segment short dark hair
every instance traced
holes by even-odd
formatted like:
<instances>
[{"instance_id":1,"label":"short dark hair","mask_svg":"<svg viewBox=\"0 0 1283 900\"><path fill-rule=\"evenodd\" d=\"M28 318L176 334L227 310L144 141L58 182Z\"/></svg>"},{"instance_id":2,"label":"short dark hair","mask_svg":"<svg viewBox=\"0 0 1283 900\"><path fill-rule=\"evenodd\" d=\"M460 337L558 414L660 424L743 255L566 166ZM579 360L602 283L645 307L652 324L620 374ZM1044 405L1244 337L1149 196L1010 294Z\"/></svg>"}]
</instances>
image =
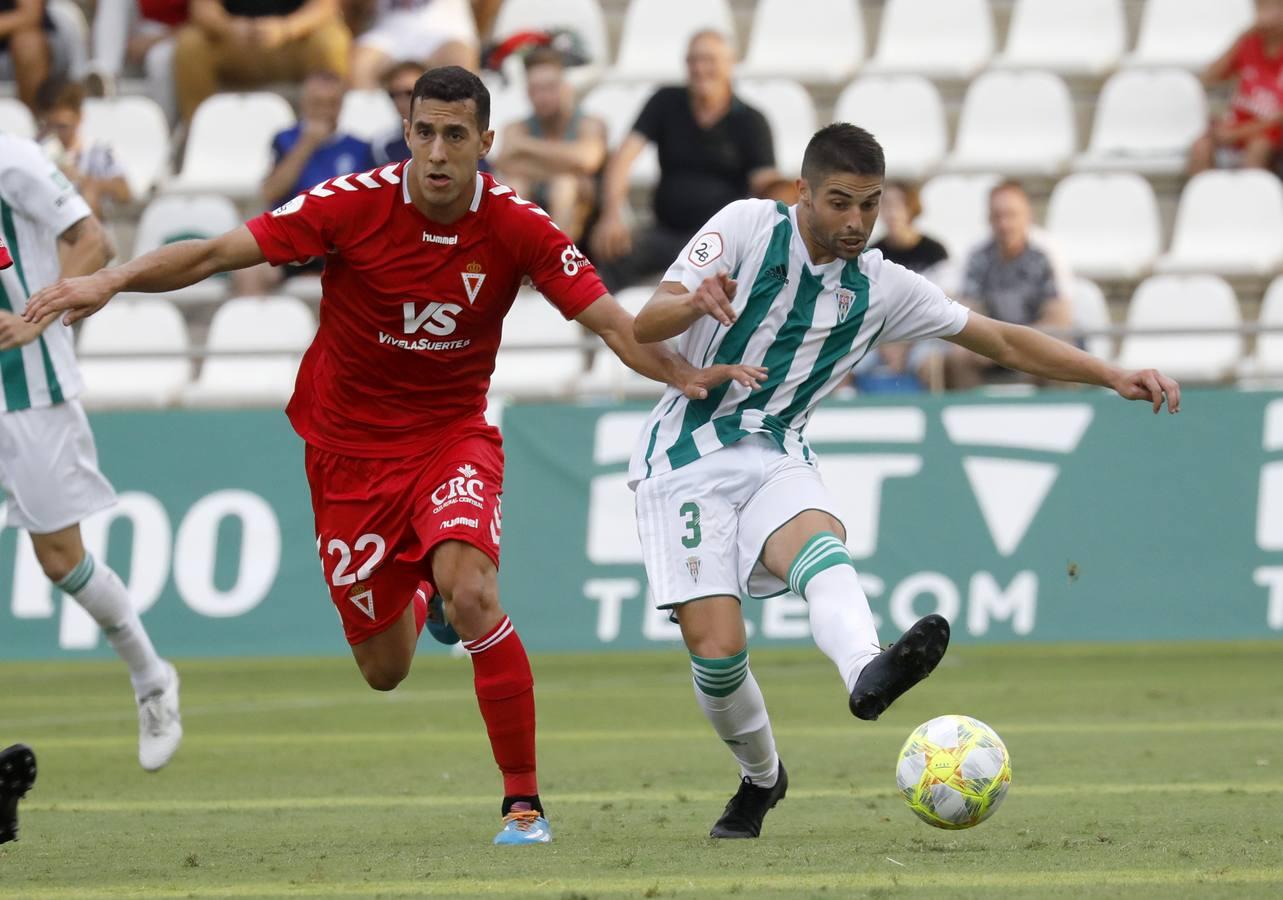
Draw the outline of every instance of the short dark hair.
<instances>
[{"instance_id":1,"label":"short dark hair","mask_svg":"<svg viewBox=\"0 0 1283 900\"><path fill-rule=\"evenodd\" d=\"M542 65L550 65L565 70L565 59L562 53L551 47L536 47L525 54L523 61L524 69L527 72Z\"/></svg>"},{"instance_id":2,"label":"short dark hair","mask_svg":"<svg viewBox=\"0 0 1283 900\"><path fill-rule=\"evenodd\" d=\"M482 81L473 73L459 66L444 66L427 70L416 82L411 99L411 110L419 99L437 100L449 103L472 100L476 108L476 116L480 131L485 132L489 129L490 107L490 93Z\"/></svg>"},{"instance_id":3,"label":"short dark hair","mask_svg":"<svg viewBox=\"0 0 1283 900\"><path fill-rule=\"evenodd\" d=\"M885 161L883 149L874 137L863 128L844 122L838 122L826 126L815 133L806 147L801 168L801 175L813 189L818 187L826 177L835 172L845 172L858 175L885 177Z\"/></svg>"},{"instance_id":4,"label":"short dark hair","mask_svg":"<svg viewBox=\"0 0 1283 900\"><path fill-rule=\"evenodd\" d=\"M35 97L34 108L39 113L45 113L60 109L68 109L79 112L87 95L83 84L56 76L47 79L39 85Z\"/></svg>"},{"instance_id":5,"label":"short dark hair","mask_svg":"<svg viewBox=\"0 0 1283 900\"><path fill-rule=\"evenodd\" d=\"M381 82L385 89L390 86L391 82L397 77L403 73L409 71L414 73L416 79L424 73L424 68L421 63L411 60L402 60L393 65L383 73Z\"/></svg>"}]
</instances>

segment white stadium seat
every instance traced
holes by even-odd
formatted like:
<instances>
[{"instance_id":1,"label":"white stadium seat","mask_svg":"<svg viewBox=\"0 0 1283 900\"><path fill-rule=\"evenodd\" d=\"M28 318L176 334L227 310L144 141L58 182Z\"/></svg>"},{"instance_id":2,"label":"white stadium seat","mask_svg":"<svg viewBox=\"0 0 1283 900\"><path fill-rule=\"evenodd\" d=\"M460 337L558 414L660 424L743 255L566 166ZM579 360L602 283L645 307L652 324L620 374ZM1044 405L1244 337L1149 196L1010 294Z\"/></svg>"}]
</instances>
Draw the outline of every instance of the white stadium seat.
<instances>
[{"instance_id":1,"label":"white stadium seat","mask_svg":"<svg viewBox=\"0 0 1283 900\"><path fill-rule=\"evenodd\" d=\"M238 227L242 223L236 207L227 197L216 194L197 195L163 195L152 200L142 214L135 237L133 259L166 244L180 240L213 237ZM208 302L220 300L227 295L225 276L217 276L168 294L168 298L176 302Z\"/></svg>"},{"instance_id":2,"label":"white stadium seat","mask_svg":"<svg viewBox=\"0 0 1283 900\"><path fill-rule=\"evenodd\" d=\"M88 98L83 107L82 139L87 146L99 140L111 147L115 159L123 168L135 199L145 198L156 185L169 175L170 161L169 125L161 106L146 96L125 96L113 99Z\"/></svg>"},{"instance_id":3,"label":"white stadium seat","mask_svg":"<svg viewBox=\"0 0 1283 900\"><path fill-rule=\"evenodd\" d=\"M817 128L817 113L809 92L799 83L784 79L738 81L735 86L735 92L744 101L763 113L771 126L776 166L785 177L793 178L799 176L805 148Z\"/></svg>"},{"instance_id":4,"label":"white stadium seat","mask_svg":"<svg viewBox=\"0 0 1283 900\"><path fill-rule=\"evenodd\" d=\"M1276 380L1283 377L1283 331L1272 333L1264 333L1257 336L1255 354L1241 367L1240 374L1247 376L1267 376ZM1258 318L1259 325L1283 329L1283 277L1279 277L1271 283L1264 296Z\"/></svg>"},{"instance_id":5,"label":"white stadium seat","mask_svg":"<svg viewBox=\"0 0 1283 900\"><path fill-rule=\"evenodd\" d=\"M1079 277L1074 279L1070 299L1073 310L1073 323L1075 327L1086 329L1108 328L1112 323L1107 302L1099 286L1088 279ZM1108 361L1113 357L1113 338L1103 335L1085 338L1085 350L1095 356Z\"/></svg>"},{"instance_id":6,"label":"white stadium seat","mask_svg":"<svg viewBox=\"0 0 1283 900\"><path fill-rule=\"evenodd\" d=\"M1074 160L1074 168L1080 170L1125 170L1154 175L1173 175L1183 173L1190 145L1207 128L1208 116L1207 100L1202 84L1192 73L1178 69L1130 70L1116 73L1105 83L1097 103L1088 150Z\"/></svg>"},{"instance_id":7,"label":"white stadium seat","mask_svg":"<svg viewBox=\"0 0 1283 900\"><path fill-rule=\"evenodd\" d=\"M561 27L579 34L591 62L589 66L570 68L568 74L574 83L582 83L600 72L609 62L609 40L605 17L599 0L505 0L500 9L493 28L494 35L501 40L523 30L545 30Z\"/></svg>"},{"instance_id":8,"label":"white stadium seat","mask_svg":"<svg viewBox=\"0 0 1283 900\"><path fill-rule=\"evenodd\" d=\"M1234 328L1242 323L1236 294L1224 280L1212 275L1173 276L1162 275L1149 278L1139 286L1128 307L1127 328ZM1118 362L1123 369L1157 368L1175 379L1201 382L1221 381L1232 374L1242 354L1242 338L1236 334L1190 334L1166 336L1129 335L1123 339Z\"/></svg>"},{"instance_id":9,"label":"white stadium seat","mask_svg":"<svg viewBox=\"0 0 1283 900\"><path fill-rule=\"evenodd\" d=\"M393 102L385 90L378 89L348 91L344 96L338 124L339 130L368 142L382 136L401 123L400 117Z\"/></svg>"},{"instance_id":10,"label":"white stadium seat","mask_svg":"<svg viewBox=\"0 0 1283 900\"><path fill-rule=\"evenodd\" d=\"M26 105L16 98L10 97L0 97L0 133L5 133L17 137L30 139L35 137L36 130L34 120Z\"/></svg>"},{"instance_id":11,"label":"white stadium seat","mask_svg":"<svg viewBox=\"0 0 1283 900\"><path fill-rule=\"evenodd\" d=\"M967 254L979 243L989 238L988 207L990 190L1002 179L997 174L977 174L973 175L942 175L931 178L923 186L919 195L924 211L915 223L921 231L946 245L953 260L963 263Z\"/></svg>"},{"instance_id":12,"label":"white stadium seat","mask_svg":"<svg viewBox=\"0 0 1283 900\"><path fill-rule=\"evenodd\" d=\"M1178 209L1170 251L1156 262L1155 270L1167 272L1207 272L1232 276L1265 276L1283 266L1283 185L1273 173L1260 170L1210 170L1194 176L1183 189Z\"/></svg>"},{"instance_id":13,"label":"white stadium seat","mask_svg":"<svg viewBox=\"0 0 1283 900\"><path fill-rule=\"evenodd\" d=\"M913 73L935 78L963 79L971 76L987 64L994 52L995 38L992 14L987 0L887 0L883 10L876 53L864 70L871 73Z\"/></svg>"},{"instance_id":14,"label":"white stadium seat","mask_svg":"<svg viewBox=\"0 0 1283 900\"><path fill-rule=\"evenodd\" d=\"M214 351L279 351L279 355L214 356L205 359L197 380L183 394L184 405L191 406L277 405L286 402L292 393L300 359L315 334L316 320L304 301L289 297L234 298L220 306L212 319L207 339L207 348Z\"/></svg>"},{"instance_id":15,"label":"white stadium seat","mask_svg":"<svg viewBox=\"0 0 1283 900\"><path fill-rule=\"evenodd\" d=\"M189 348L187 328L178 309L166 300L118 298L82 324L77 348L82 357L94 353L167 353L186 352ZM85 385L84 403L91 408L164 407L175 402L191 378L191 361L185 358L140 358L116 359L82 358L80 366Z\"/></svg>"},{"instance_id":16,"label":"white stadium seat","mask_svg":"<svg viewBox=\"0 0 1283 900\"><path fill-rule=\"evenodd\" d=\"M630 0L623 22L618 58L610 74L612 78L635 80L657 80L677 83L685 80L685 55L690 37L698 31L712 29L725 34L735 48L735 28L733 15L728 0Z\"/></svg>"},{"instance_id":17,"label":"white stadium seat","mask_svg":"<svg viewBox=\"0 0 1283 900\"><path fill-rule=\"evenodd\" d=\"M585 333L577 322L564 320L560 312L534 290L522 289L503 323L503 338L490 388L491 394L502 397L519 397L567 393L584 369L585 353L577 346ZM550 345L562 348L526 350L520 348Z\"/></svg>"},{"instance_id":18,"label":"white stadium seat","mask_svg":"<svg viewBox=\"0 0 1283 900\"><path fill-rule=\"evenodd\" d=\"M1161 227L1157 202L1149 182L1135 173L1094 174L1080 173L1063 178L1052 191L1045 224L1064 251L1068 263L1074 271L1095 278L1134 279L1146 274L1161 251Z\"/></svg>"},{"instance_id":19,"label":"white stadium seat","mask_svg":"<svg viewBox=\"0 0 1283 900\"><path fill-rule=\"evenodd\" d=\"M583 100L581 106L583 112L597 117L606 124L608 147L613 152L631 131L643 106L658 87L653 83L605 83L594 87ZM659 174L658 157L654 146L648 144L634 163L630 179L634 186L652 186L657 182Z\"/></svg>"},{"instance_id":20,"label":"white stadium seat","mask_svg":"<svg viewBox=\"0 0 1283 900\"><path fill-rule=\"evenodd\" d=\"M1054 175L1062 170L1076 149L1076 133L1072 99L1064 81L1049 72L1011 72L995 71L978 76L968 87L960 116L954 153L945 161L948 168L959 171L998 171L1013 175Z\"/></svg>"},{"instance_id":21,"label":"white stadium seat","mask_svg":"<svg viewBox=\"0 0 1283 900\"><path fill-rule=\"evenodd\" d=\"M295 115L288 102L278 94L270 92L216 94L203 102L197 109L190 127L182 169L176 178L167 183L166 190L189 193L217 192L243 198L254 197L271 166L271 142L276 133L295 124Z\"/></svg>"},{"instance_id":22,"label":"white stadium seat","mask_svg":"<svg viewBox=\"0 0 1283 900\"><path fill-rule=\"evenodd\" d=\"M1236 37L1252 24L1255 17L1253 0L1147 0L1142 14L1135 51L1123 60L1125 65L1140 66L1177 66L1200 70L1227 49Z\"/></svg>"},{"instance_id":23,"label":"white stadium seat","mask_svg":"<svg viewBox=\"0 0 1283 900\"><path fill-rule=\"evenodd\" d=\"M839 96L834 109L834 120L849 122L869 130L884 147L888 177L919 179L937 167L947 152L948 136L944 107L939 91L930 81L920 75L862 77L845 88Z\"/></svg>"},{"instance_id":24,"label":"white stadium seat","mask_svg":"<svg viewBox=\"0 0 1283 900\"><path fill-rule=\"evenodd\" d=\"M758 0L746 56L737 73L746 78L785 77L809 83L840 83L850 78L865 57L865 40L860 0ZM799 22L822 23L822 27L798 27Z\"/></svg>"},{"instance_id":25,"label":"white stadium seat","mask_svg":"<svg viewBox=\"0 0 1283 900\"><path fill-rule=\"evenodd\" d=\"M1011 19L1005 51L993 61L994 66L1051 70L1064 75L1099 76L1115 67L1125 51L1127 33L1123 0L1017 0Z\"/></svg>"}]
</instances>

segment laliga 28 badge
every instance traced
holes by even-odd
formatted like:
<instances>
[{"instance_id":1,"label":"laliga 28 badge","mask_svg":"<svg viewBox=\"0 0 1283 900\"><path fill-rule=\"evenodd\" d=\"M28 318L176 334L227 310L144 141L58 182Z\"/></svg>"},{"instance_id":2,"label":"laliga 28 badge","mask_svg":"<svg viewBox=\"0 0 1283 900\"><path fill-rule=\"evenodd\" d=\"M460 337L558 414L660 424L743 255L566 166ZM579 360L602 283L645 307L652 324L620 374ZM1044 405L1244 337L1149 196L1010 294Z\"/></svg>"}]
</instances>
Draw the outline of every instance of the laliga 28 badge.
<instances>
[{"instance_id":1,"label":"laliga 28 badge","mask_svg":"<svg viewBox=\"0 0 1283 900\"><path fill-rule=\"evenodd\" d=\"M0 239L0 270L6 269L13 264L13 260L8 249L5 244L2 237Z\"/></svg>"}]
</instances>

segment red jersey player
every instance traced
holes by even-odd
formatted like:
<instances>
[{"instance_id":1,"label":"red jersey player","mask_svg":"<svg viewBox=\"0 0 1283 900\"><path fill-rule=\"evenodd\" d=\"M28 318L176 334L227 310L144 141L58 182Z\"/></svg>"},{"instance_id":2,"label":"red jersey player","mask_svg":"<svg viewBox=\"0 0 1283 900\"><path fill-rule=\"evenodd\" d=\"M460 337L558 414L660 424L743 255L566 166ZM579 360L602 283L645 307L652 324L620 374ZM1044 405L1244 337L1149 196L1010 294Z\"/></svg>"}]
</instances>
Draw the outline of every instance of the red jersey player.
<instances>
[{"instance_id":1,"label":"red jersey player","mask_svg":"<svg viewBox=\"0 0 1283 900\"><path fill-rule=\"evenodd\" d=\"M391 690L407 675L433 589L444 599L444 613L471 656L477 697L504 785L504 825L495 843L545 843L551 836L536 784L534 687L527 655L497 596L503 456L499 434L483 418L502 322L526 276L563 314L593 329L630 368L698 397L730 378L752 386L764 371L740 366L697 370L661 345L638 345L630 317L605 290L588 261L542 211L477 169L491 142L488 92L479 79L461 67L430 69L416 84L406 134L411 160L325 182L220 238L171 244L119 267L54 285L31 298L25 313L31 319L64 309L71 321L96 312L118 291L169 291L221 272L269 261L276 265L325 256L319 330L301 365L287 416L306 444L305 456L323 571L360 671L373 689Z\"/></svg>"}]
</instances>

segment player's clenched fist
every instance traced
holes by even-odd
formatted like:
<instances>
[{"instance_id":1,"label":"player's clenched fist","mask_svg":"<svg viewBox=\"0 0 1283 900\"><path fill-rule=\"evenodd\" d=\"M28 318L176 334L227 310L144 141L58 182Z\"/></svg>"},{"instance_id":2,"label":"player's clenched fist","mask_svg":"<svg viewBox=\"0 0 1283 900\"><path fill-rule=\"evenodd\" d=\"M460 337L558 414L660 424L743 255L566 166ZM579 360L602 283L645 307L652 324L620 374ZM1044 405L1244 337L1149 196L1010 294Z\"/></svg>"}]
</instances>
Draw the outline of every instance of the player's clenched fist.
<instances>
[{"instance_id":1,"label":"player's clenched fist","mask_svg":"<svg viewBox=\"0 0 1283 900\"><path fill-rule=\"evenodd\" d=\"M691 295L690 302L693 308L716 319L723 325L729 327L734 323L736 316L732 302L736 294L737 284L727 273L720 273L704 279Z\"/></svg>"}]
</instances>

